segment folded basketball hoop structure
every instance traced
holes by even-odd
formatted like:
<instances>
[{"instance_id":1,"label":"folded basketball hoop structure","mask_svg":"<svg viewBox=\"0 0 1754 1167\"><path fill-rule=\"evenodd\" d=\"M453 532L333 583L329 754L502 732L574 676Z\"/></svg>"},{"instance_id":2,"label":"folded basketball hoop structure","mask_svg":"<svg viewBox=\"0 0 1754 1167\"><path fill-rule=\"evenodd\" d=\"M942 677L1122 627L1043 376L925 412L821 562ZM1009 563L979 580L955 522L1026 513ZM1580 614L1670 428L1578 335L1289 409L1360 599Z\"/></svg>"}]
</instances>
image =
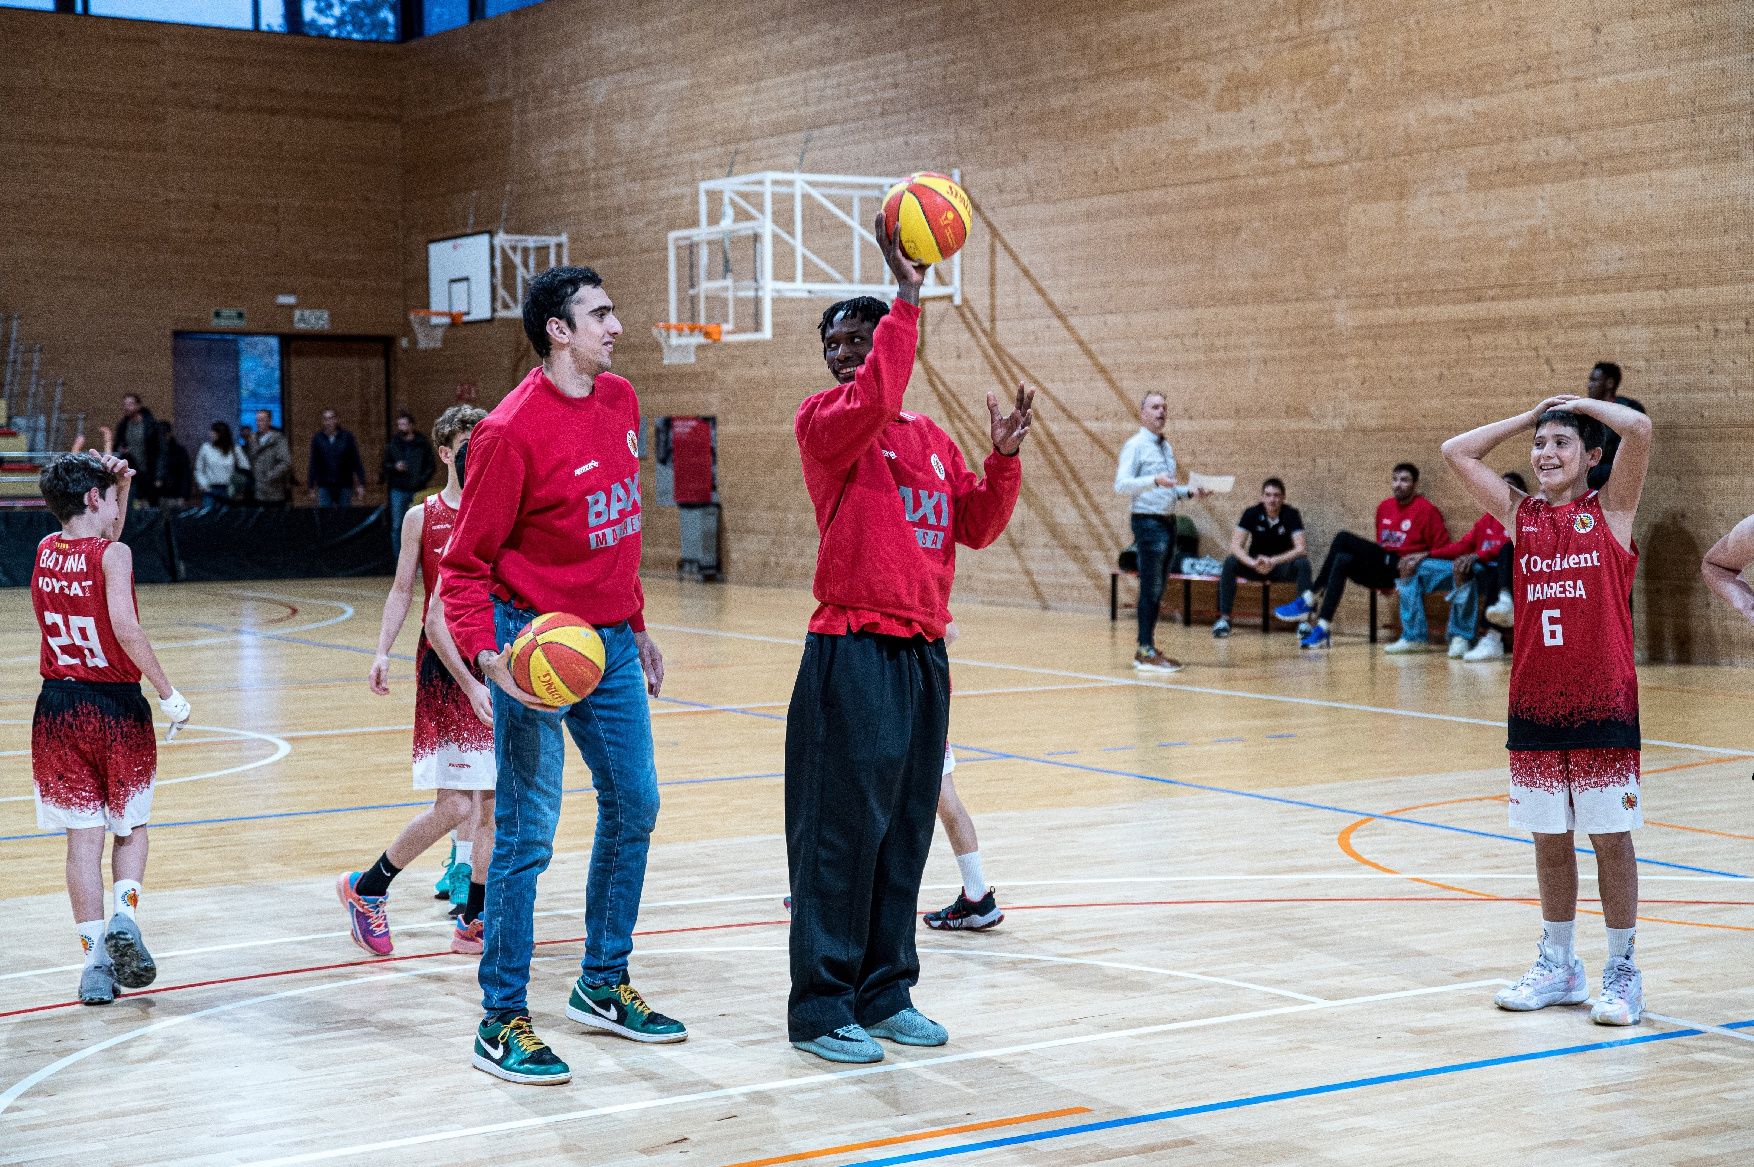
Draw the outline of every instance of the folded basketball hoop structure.
<instances>
[{"instance_id":1,"label":"folded basketball hoop structure","mask_svg":"<svg viewBox=\"0 0 1754 1167\"><path fill-rule=\"evenodd\" d=\"M862 295L891 299L897 288L870 227L896 177L763 172L700 182L698 192L698 226L668 233L669 320L697 323L658 325L653 331L664 350L665 363L692 363L696 347L707 343L767 340L773 337L773 303L776 298L842 299ZM921 298L945 298L961 304L961 254L929 269Z\"/></svg>"},{"instance_id":2,"label":"folded basketball hoop structure","mask_svg":"<svg viewBox=\"0 0 1754 1167\"><path fill-rule=\"evenodd\" d=\"M440 311L425 309L410 309L408 315L415 337L417 349L435 349L441 347L445 329L451 325L461 323L465 314L460 311Z\"/></svg>"}]
</instances>

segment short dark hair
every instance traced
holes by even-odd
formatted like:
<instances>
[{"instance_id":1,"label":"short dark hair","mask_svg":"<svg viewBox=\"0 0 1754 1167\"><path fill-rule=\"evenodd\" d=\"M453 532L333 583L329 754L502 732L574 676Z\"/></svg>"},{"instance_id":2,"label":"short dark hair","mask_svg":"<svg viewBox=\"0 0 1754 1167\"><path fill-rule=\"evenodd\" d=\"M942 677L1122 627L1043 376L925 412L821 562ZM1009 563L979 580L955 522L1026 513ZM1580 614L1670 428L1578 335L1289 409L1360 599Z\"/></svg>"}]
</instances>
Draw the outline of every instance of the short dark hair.
<instances>
[{"instance_id":1,"label":"short dark hair","mask_svg":"<svg viewBox=\"0 0 1754 1167\"><path fill-rule=\"evenodd\" d=\"M472 437L466 436L459 446L453 457L453 463L456 469L460 490L466 483L466 459Z\"/></svg>"},{"instance_id":2,"label":"short dark hair","mask_svg":"<svg viewBox=\"0 0 1754 1167\"><path fill-rule=\"evenodd\" d=\"M1525 494L1529 492L1526 481L1523 475L1516 471L1507 471L1501 476L1517 489Z\"/></svg>"},{"instance_id":3,"label":"short dark hair","mask_svg":"<svg viewBox=\"0 0 1754 1167\"><path fill-rule=\"evenodd\" d=\"M487 416L487 412L477 407L465 404L457 404L449 407L439 416L434 425L432 436L437 445L446 446L460 434L467 434Z\"/></svg>"},{"instance_id":4,"label":"short dark hair","mask_svg":"<svg viewBox=\"0 0 1754 1167\"><path fill-rule=\"evenodd\" d=\"M1408 472L1416 483L1420 478L1420 472L1418 467L1414 464L1410 462L1400 462L1393 467L1392 474L1397 474L1403 472Z\"/></svg>"},{"instance_id":5,"label":"short dark hair","mask_svg":"<svg viewBox=\"0 0 1754 1167\"><path fill-rule=\"evenodd\" d=\"M1277 477L1268 477L1262 484L1261 490L1265 491L1268 487L1276 487L1283 494L1287 493L1283 481Z\"/></svg>"},{"instance_id":6,"label":"short dark hair","mask_svg":"<svg viewBox=\"0 0 1754 1167\"><path fill-rule=\"evenodd\" d=\"M411 422L411 425L415 420L415 416L409 409L401 409L396 412L395 419L400 420L405 418Z\"/></svg>"},{"instance_id":7,"label":"short dark hair","mask_svg":"<svg viewBox=\"0 0 1754 1167\"><path fill-rule=\"evenodd\" d=\"M1605 448L1605 427L1596 419L1569 410L1551 409L1538 416L1536 423L1536 431L1544 424L1554 423L1573 429L1585 450Z\"/></svg>"},{"instance_id":8,"label":"short dark hair","mask_svg":"<svg viewBox=\"0 0 1754 1167\"><path fill-rule=\"evenodd\" d=\"M539 357L546 358L553 347L545 329L549 319L561 319L571 327L577 327L571 313L570 302L582 286L601 287L602 279L592 268L578 266L560 266L544 270L529 282L522 308L523 325L526 335Z\"/></svg>"},{"instance_id":9,"label":"short dark hair","mask_svg":"<svg viewBox=\"0 0 1754 1167\"><path fill-rule=\"evenodd\" d=\"M1622 369L1617 363L1609 361L1597 361L1592 369L1592 373L1599 372L1612 381L1616 387L1622 382Z\"/></svg>"},{"instance_id":10,"label":"short dark hair","mask_svg":"<svg viewBox=\"0 0 1754 1167\"><path fill-rule=\"evenodd\" d=\"M867 322L875 326L889 311L889 304L870 296L859 296L832 304L822 314L819 324L819 335L824 346L828 332L841 319L849 317L856 321Z\"/></svg>"},{"instance_id":11,"label":"short dark hair","mask_svg":"<svg viewBox=\"0 0 1754 1167\"><path fill-rule=\"evenodd\" d=\"M39 475L39 491L54 516L63 523L85 512L84 498L91 489L105 491L118 480L95 453L84 452L56 456L44 466Z\"/></svg>"}]
</instances>

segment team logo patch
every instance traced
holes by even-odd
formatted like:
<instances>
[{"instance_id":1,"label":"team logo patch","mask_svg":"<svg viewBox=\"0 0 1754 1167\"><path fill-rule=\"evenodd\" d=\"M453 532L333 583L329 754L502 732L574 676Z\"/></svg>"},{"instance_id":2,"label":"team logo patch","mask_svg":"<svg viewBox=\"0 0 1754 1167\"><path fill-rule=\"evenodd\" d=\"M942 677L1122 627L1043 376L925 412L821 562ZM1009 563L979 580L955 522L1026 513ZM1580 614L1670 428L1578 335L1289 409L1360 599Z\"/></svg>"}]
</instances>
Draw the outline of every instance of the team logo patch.
<instances>
[{"instance_id":1,"label":"team logo patch","mask_svg":"<svg viewBox=\"0 0 1754 1167\"><path fill-rule=\"evenodd\" d=\"M1592 531L1595 525L1595 520L1592 513L1580 512L1573 516L1572 522L1575 532L1582 534L1586 534Z\"/></svg>"},{"instance_id":2,"label":"team logo patch","mask_svg":"<svg viewBox=\"0 0 1754 1167\"><path fill-rule=\"evenodd\" d=\"M1624 809L1629 811L1635 809L1638 805L1638 795L1628 792L1623 795L1621 800Z\"/></svg>"},{"instance_id":3,"label":"team logo patch","mask_svg":"<svg viewBox=\"0 0 1754 1167\"><path fill-rule=\"evenodd\" d=\"M943 481L946 477L946 472L943 464L938 454L935 453L931 455L931 465L938 478Z\"/></svg>"},{"instance_id":4,"label":"team logo patch","mask_svg":"<svg viewBox=\"0 0 1754 1167\"><path fill-rule=\"evenodd\" d=\"M122 896L123 900L130 909L134 909L138 907L138 893L135 889L130 889Z\"/></svg>"},{"instance_id":5,"label":"team logo patch","mask_svg":"<svg viewBox=\"0 0 1754 1167\"><path fill-rule=\"evenodd\" d=\"M1400 526L1402 531L1409 531L1411 526L1411 519L1402 519Z\"/></svg>"},{"instance_id":6,"label":"team logo patch","mask_svg":"<svg viewBox=\"0 0 1754 1167\"><path fill-rule=\"evenodd\" d=\"M637 435L635 431L630 429L626 435L627 445L631 455L638 459L639 453L639 447Z\"/></svg>"}]
</instances>

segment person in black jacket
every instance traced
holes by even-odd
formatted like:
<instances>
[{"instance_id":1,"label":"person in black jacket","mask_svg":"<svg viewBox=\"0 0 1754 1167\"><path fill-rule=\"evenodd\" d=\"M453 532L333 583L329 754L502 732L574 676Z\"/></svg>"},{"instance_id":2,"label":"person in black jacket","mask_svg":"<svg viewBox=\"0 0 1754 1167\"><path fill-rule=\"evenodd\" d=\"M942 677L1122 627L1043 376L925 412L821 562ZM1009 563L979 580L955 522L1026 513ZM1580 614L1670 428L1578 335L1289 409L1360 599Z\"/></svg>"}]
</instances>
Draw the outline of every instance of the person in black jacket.
<instances>
[{"instance_id":1,"label":"person in black jacket","mask_svg":"<svg viewBox=\"0 0 1754 1167\"><path fill-rule=\"evenodd\" d=\"M309 469L307 480L312 502L325 507L339 507L346 504L348 487L352 486L354 504L363 503L366 479L362 461L354 435L339 425L338 416L333 409L325 409L322 414L321 430L311 438Z\"/></svg>"},{"instance_id":2,"label":"person in black jacket","mask_svg":"<svg viewBox=\"0 0 1754 1167\"><path fill-rule=\"evenodd\" d=\"M133 496L145 505L156 505L160 492L161 460L160 427L151 410L145 407L139 394L130 392L123 395L123 413L114 430L115 454L127 461L135 473Z\"/></svg>"},{"instance_id":3,"label":"person in black jacket","mask_svg":"<svg viewBox=\"0 0 1754 1167\"><path fill-rule=\"evenodd\" d=\"M431 441L416 428L413 415L405 409L397 414L394 431L384 449L382 464L384 479L388 489L393 552L393 556L400 556L401 520L416 495L429 484L436 468L436 459Z\"/></svg>"}]
</instances>

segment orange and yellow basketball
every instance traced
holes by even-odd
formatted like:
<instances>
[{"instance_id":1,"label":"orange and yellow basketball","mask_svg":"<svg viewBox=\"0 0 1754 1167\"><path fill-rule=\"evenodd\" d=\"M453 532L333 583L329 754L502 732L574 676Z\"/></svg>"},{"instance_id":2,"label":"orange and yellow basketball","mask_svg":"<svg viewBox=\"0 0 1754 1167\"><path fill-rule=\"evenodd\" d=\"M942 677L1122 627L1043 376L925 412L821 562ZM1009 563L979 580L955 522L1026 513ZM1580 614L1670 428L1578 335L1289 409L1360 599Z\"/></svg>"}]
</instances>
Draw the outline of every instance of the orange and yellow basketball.
<instances>
[{"instance_id":1,"label":"orange and yellow basketball","mask_svg":"<svg viewBox=\"0 0 1754 1167\"><path fill-rule=\"evenodd\" d=\"M890 238L899 240L905 255L919 263L932 264L951 257L965 244L972 221L972 207L967 195L958 184L946 175L932 172L917 172L890 188L883 203L884 224Z\"/></svg>"},{"instance_id":2,"label":"orange and yellow basketball","mask_svg":"<svg viewBox=\"0 0 1754 1167\"><path fill-rule=\"evenodd\" d=\"M603 640L590 624L569 614L556 612L540 615L512 643L510 670L517 685L547 704L558 707L572 704L587 697L599 684L605 665L606 655Z\"/></svg>"}]
</instances>

